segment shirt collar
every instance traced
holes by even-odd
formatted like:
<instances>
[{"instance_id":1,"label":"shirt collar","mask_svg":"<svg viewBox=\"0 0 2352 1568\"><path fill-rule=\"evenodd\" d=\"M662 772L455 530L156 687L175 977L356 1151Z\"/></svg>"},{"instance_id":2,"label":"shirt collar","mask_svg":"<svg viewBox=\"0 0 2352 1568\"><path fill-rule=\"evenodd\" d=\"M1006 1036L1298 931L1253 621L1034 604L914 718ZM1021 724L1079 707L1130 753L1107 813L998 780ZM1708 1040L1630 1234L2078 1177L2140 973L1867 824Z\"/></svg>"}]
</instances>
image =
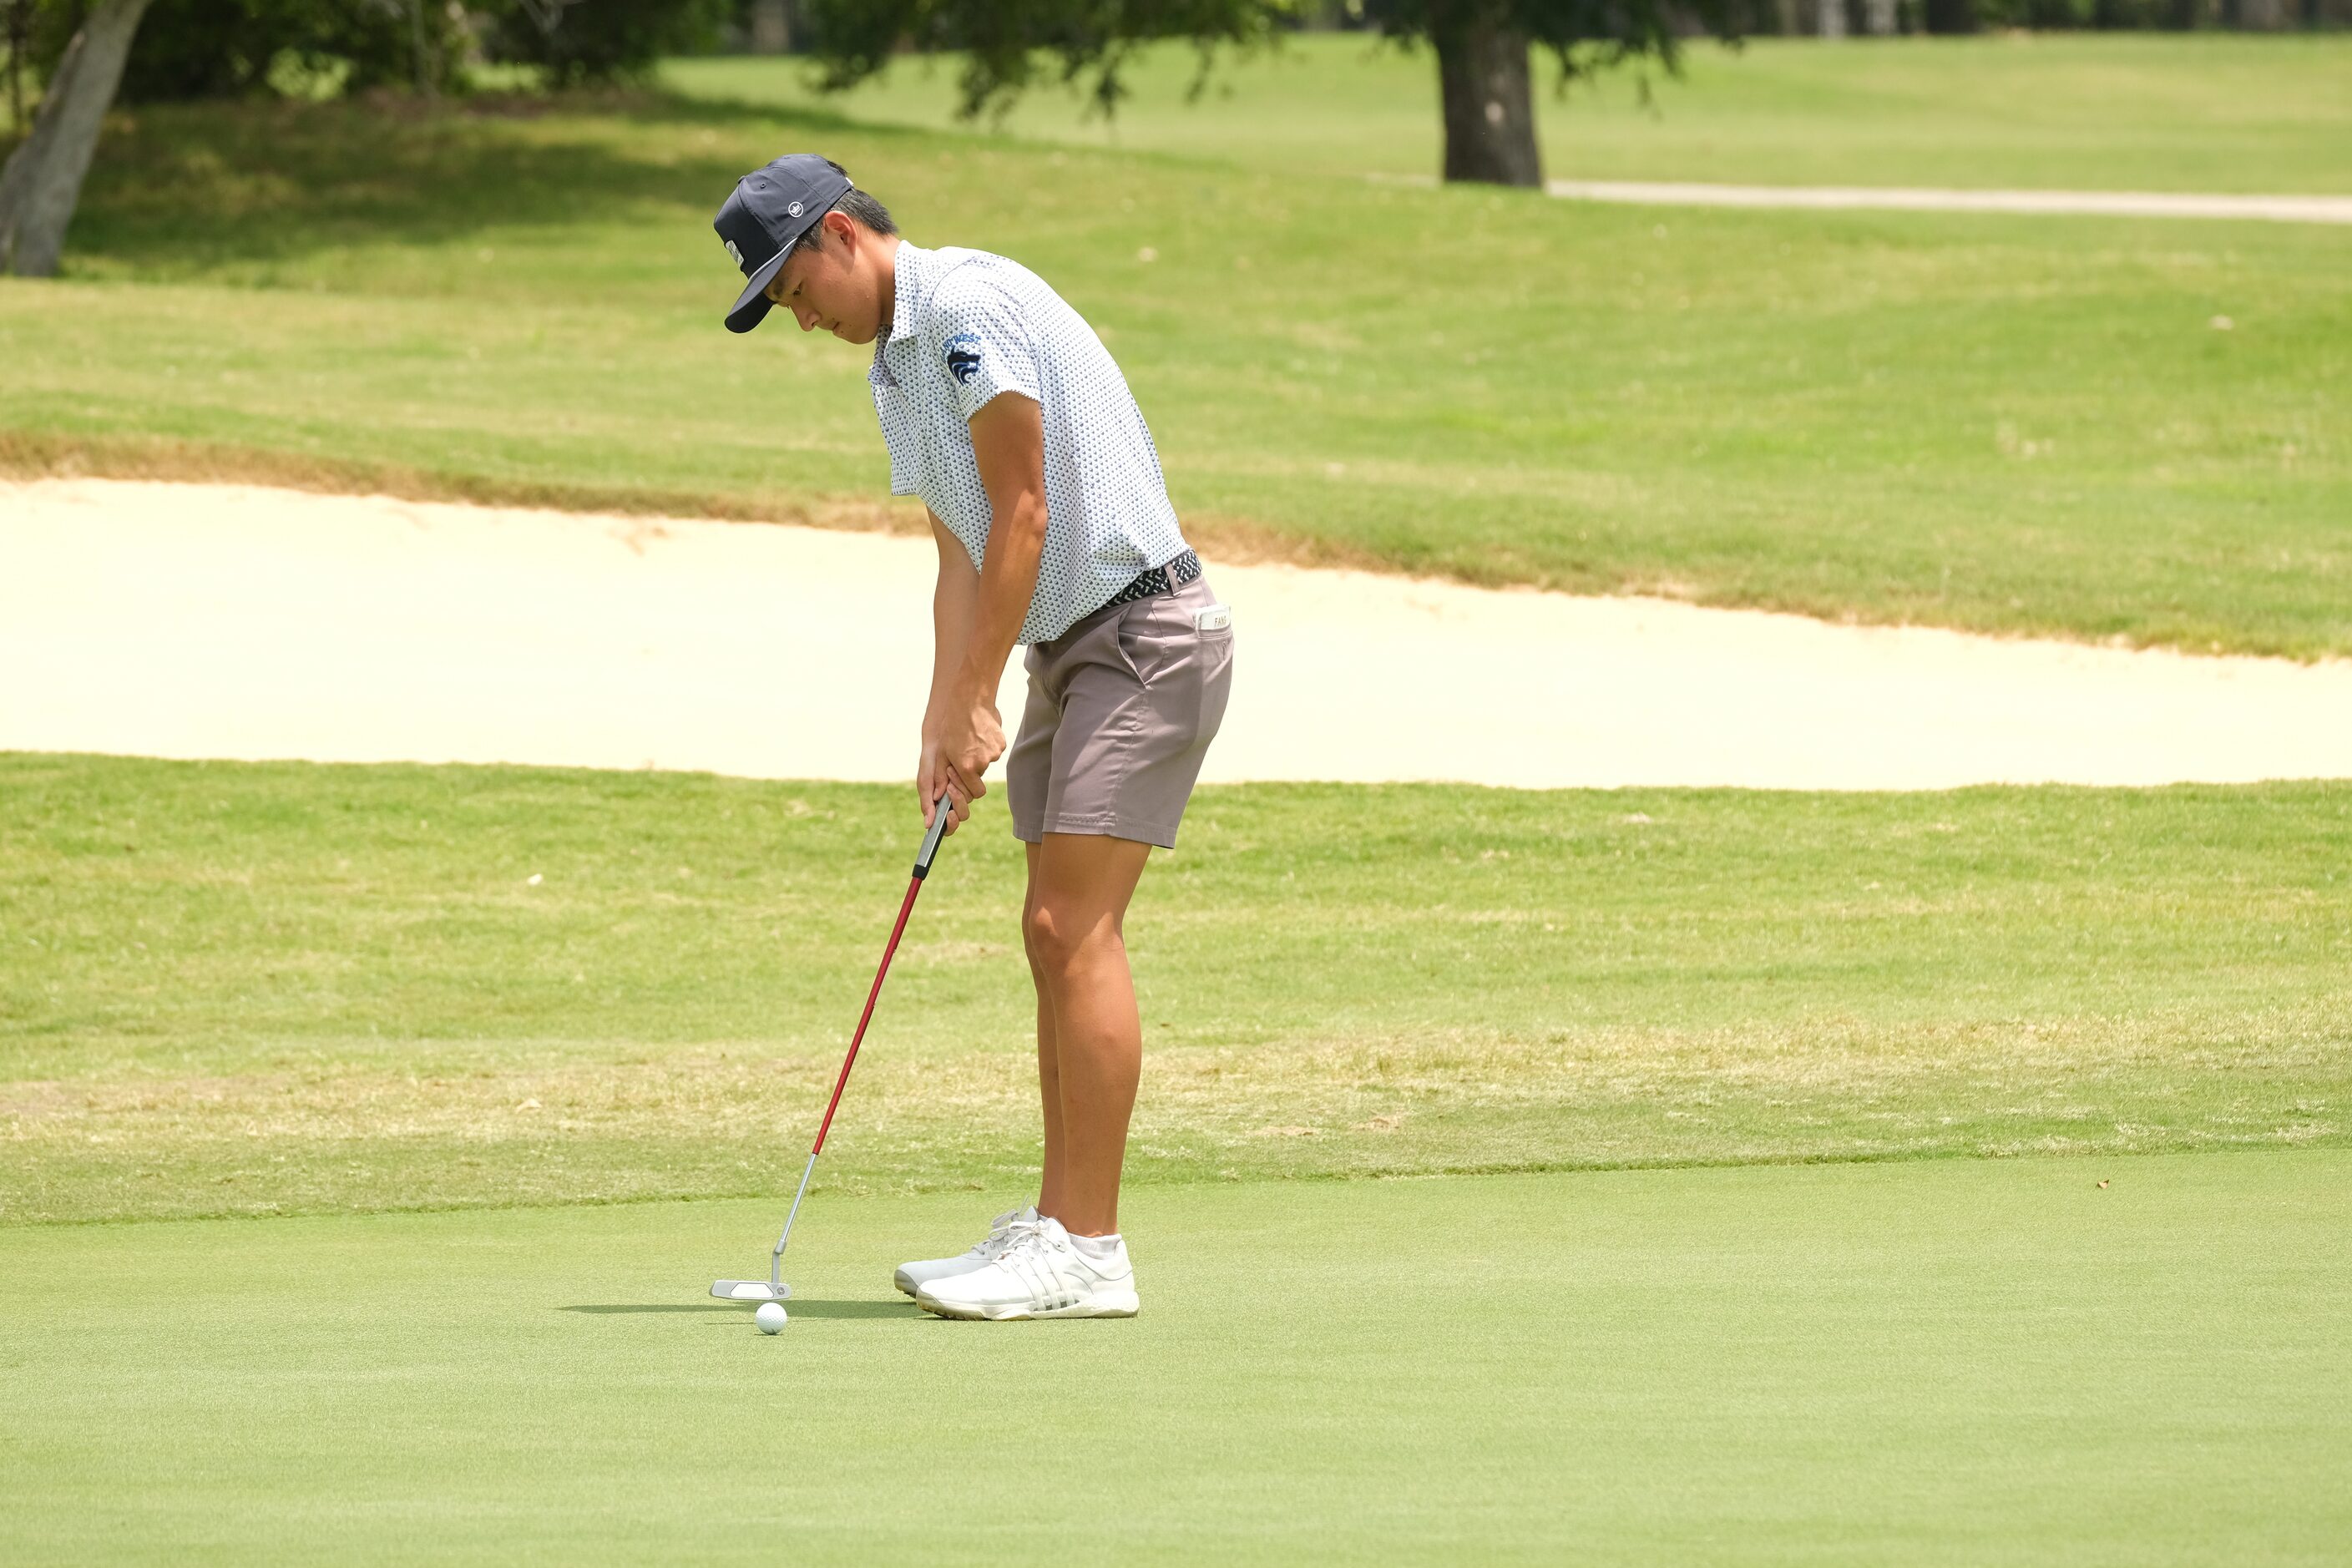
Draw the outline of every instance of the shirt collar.
<instances>
[{"instance_id":1,"label":"shirt collar","mask_svg":"<svg viewBox=\"0 0 2352 1568\"><path fill-rule=\"evenodd\" d=\"M893 342L914 334L920 309L931 290L935 279L935 252L901 241L897 249L894 267L894 311L887 341Z\"/></svg>"}]
</instances>

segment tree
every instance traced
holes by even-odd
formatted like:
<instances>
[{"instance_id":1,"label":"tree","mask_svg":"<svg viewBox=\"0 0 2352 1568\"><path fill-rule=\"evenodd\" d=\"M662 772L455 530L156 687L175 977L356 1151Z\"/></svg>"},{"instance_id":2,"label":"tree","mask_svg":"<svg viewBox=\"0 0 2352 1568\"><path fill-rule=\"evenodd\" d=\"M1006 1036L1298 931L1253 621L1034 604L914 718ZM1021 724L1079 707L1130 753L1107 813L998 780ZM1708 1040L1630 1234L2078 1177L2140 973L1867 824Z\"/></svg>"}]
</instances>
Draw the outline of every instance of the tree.
<instances>
[{"instance_id":1,"label":"tree","mask_svg":"<svg viewBox=\"0 0 2352 1568\"><path fill-rule=\"evenodd\" d=\"M8 89L12 132L21 130L25 119L24 78L25 58L31 43L35 0L0 0L5 7L5 45L7 55Z\"/></svg>"},{"instance_id":2,"label":"tree","mask_svg":"<svg viewBox=\"0 0 2352 1568\"><path fill-rule=\"evenodd\" d=\"M410 83L424 95L461 86L463 58L472 44L470 21L434 0L151 0L123 72L116 100L126 103L268 96L286 90L308 97L328 87L347 93ZM63 54L79 6L71 0L47 0L48 26L35 29L34 62L52 71Z\"/></svg>"},{"instance_id":3,"label":"tree","mask_svg":"<svg viewBox=\"0 0 2352 1568\"><path fill-rule=\"evenodd\" d=\"M1247 49L1269 43L1298 16L1297 0L811 0L805 7L809 47L824 68L824 87L843 89L880 71L902 45L967 55L959 89L967 116L1007 104L1036 81L1041 56L1063 83L1083 83L1097 109L1111 113L1123 93L1120 72L1137 47L1154 39L1188 38L1201 50L1196 91L1221 46ZM1432 45L1438 63L1445 179L1532 186L1542 183L1532 97L1530 53L1539 47L1552 57L1565 82L1629 63L1677 70L1682 26L1699 24L1730 39L1746 31L1752 0L1366 0L1363 15L1400 46Z\"/></svg>"},{"instance_id":4,"label":"tree","mask_svg":"<svg viewBox=\"0 0 2352 1568\"><path fill-rule=\"evenodd\" d=\"M106 111L112 103L132 41L150 0L98 0L75 33L49 79L30 133L0 169L0 271L25 276L53 276Z\"/></svg>"},{"instance_id":5,"label":"tree","mask_svg":"<svg viewBox=\"0 0 2352 1568\"><path fill-rule=\"evenodd\" d=\"M734 9L734 0L517 0L506 9L491 14L482 44L491 58L535 67L548 86L571 86L635 79L647 76L662 55L712 47Z\"/></svg>"}]
</instances>

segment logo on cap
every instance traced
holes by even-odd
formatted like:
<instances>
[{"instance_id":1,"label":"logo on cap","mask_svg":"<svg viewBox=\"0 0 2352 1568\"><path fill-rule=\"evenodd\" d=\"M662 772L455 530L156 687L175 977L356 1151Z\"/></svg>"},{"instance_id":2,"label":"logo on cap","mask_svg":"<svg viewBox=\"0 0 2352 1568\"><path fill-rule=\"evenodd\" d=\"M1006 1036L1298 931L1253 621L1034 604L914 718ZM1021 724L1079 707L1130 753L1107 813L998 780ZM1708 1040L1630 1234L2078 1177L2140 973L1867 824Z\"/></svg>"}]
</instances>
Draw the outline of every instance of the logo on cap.
<instances>
[{"instance_id":1,"label":"logo on cap","mask_svg":"<svg viewBox=\"0 0 2352 1568\"><path fill-rule=\"evenodd\" d=\"M744 263L741 252L736 242L730 238L723 241L726 249L740 268L743 267Z\"/></svg>"},{"instance_id":2,"label":"logo on cap","mask_svg":"<svg viewBox=\"0 0 2352 1568\"><path fill-rule=\"evenodd\" d=\"M793 201L789 204L786 210L788 216L793 217L801 216L803 210L803 204L799 201Z\"/></svg>"}]
</instances>

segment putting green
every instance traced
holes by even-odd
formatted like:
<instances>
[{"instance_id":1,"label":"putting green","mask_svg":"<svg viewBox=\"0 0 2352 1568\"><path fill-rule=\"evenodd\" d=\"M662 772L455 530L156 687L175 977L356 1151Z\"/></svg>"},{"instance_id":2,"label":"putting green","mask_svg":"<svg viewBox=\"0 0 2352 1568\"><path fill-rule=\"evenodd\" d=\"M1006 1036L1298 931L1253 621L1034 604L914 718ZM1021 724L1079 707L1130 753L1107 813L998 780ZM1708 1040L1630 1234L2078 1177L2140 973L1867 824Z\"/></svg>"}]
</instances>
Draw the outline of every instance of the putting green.
<instances>
[{"instance_id":1,"label":"putting green","mask_svg":"<svg viewBox=\"0 0 2352 1568\"><path fill-rule=\"evenodd\" d=\"M13 1229L1 1233L0 1560L591 1562L716 1555L864 1563L934 1551L955 1562L1086 1553L1137 1561L2320 1562L2351 1541L2352 1154L2315 1152L1676 1171L1367 1183L1238 1184L1145 1188L1130 1207L1147 1308L1133 1322L974 1326L926 1320L887 1289L887 1265L961 1237L995 1194L824 1201L807 1218L793 1258L794 1322L774 1340L700 1291L762 1261L773 1205L751 1202Z\"/></svg>"}]
</instances>

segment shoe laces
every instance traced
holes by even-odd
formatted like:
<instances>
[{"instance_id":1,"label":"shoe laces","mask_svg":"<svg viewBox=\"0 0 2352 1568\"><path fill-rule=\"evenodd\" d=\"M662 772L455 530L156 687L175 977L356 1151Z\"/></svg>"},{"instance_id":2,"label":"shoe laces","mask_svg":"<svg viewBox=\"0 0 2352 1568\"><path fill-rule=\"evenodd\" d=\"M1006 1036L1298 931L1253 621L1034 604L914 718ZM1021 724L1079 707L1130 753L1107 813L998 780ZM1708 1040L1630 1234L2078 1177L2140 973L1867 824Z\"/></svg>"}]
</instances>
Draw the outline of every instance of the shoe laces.
<instances>
[{"instance_id":1,"label":"shoe laces","mask_svg":"<svg viewBox=\"0 0 2352 1568\"><path fill-rule=\"evenodd\" d=\"M1058 1237L1048 1228L1050 1221L1043 1218L1022 1223L1013 1227L997 1261L1007 1266L1020 1264L1049 1279L1059 1279L1068 1261L1078 1258L1077 1249L1069 1242L1066 1233Z\"/></svg>"},{"instance_id":2,"label":"shoe laces","mask_svg":"<svg viewBox=\"0 0 2352 1568\"><path fill-rule=\"evenodd\" d=\"M1023 1210L1014 1210L999 1216L982 1247L982 1254L992 1260L1001 1260L1029 1234L1041 1229L1042 1219L1023 1219Z\"/></svg>"}]
</instances>

